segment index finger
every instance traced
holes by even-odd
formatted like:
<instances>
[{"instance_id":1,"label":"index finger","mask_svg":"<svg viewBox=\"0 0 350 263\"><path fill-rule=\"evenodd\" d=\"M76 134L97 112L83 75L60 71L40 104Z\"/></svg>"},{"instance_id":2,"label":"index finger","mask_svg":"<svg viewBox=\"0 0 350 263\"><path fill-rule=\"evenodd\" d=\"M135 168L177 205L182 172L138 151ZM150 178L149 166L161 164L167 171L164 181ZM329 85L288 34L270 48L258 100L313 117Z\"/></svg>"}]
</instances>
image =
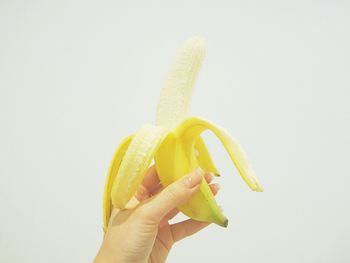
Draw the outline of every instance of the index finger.
<instances>
[{"instance_id":1,"label":"index finger","mask_svg":"<svg viewBox=\"0 0 350 263\"><path fill-rule=\"evenodd\" d=\"M147 171L143 181L142 184L147 190L148 192L152 192L159 184L160 182L156 169L155 165L151 165L153 166L149 167L148 171Z\"/></svg>"},{"instance_id":2,"label":"index finger","mask_svg":"<svg viewBox=\"0 0 350 263\"><path fill-rule=\"evenodd\" d=\"M154 165L152 165L148 170L145 175L143 181L138 188L138 189L135 194L136 199L141 202L149 198L152 192L159 188L160 184L160 181L156 171L156 169Z\"/></svg>"}]
</instances>

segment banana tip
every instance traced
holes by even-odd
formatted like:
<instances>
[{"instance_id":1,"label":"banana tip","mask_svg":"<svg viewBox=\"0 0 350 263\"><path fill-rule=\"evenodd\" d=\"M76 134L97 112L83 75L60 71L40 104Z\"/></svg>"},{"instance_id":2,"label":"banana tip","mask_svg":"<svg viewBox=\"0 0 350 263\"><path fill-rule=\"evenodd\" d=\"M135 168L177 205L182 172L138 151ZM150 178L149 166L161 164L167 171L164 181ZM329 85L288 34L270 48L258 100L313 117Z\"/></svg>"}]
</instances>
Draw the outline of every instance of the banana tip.
<instances>
[{"instance_id":1,"label":"banana tip","mask_svg":"<svg viewBox=\"0 0 350 263\"><path fill-rule=\"evenodd\" d=\"M256 192L264 192L264 190L263 186L260 185L256 188Z\"/></svg>"},{"instance_id":2,"label":"banana tip","mask_svg":"<svg viewBox=\"0 0 350 263\"><path fill-rule=\"evenodd\" d=\"M223 224L223 227L226 228L227 228L228 224L228 219L226 219Z\"/></svg>"},{"instance_id":3,"label":"banana tip","mask_svg":"<svg viewBox=\"0 0 350 263\"><path fill-rule=\"evenodd\" d=\"M228 224L228 221L230 221L226 218L224 218L224 220L217 221L216 224L222 227L227 228Z\"/></svg>"},{"instance_id":4,"label":"banana tip","mask_svg":"<svg viewBox=\"0 0 350 263\"><path fill-rule=\"evenodd\" d=\"M195 36L190 38L184 43L189 44L194 44L202 47L203 49L206 45L206 38L199 36Z\"/></svg>"}]
</instances>

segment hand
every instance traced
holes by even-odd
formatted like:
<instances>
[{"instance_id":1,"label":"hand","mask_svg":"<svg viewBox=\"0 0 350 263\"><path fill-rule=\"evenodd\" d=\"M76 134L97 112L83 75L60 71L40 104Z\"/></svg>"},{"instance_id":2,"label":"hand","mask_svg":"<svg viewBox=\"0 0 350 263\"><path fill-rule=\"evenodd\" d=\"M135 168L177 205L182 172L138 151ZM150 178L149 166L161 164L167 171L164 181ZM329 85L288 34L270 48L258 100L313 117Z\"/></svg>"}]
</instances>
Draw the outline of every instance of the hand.
<instances>
[{"instance_id":1,"label":"hand","mask_svg":"<svg viewBox=\"0 0 350 263\"><path fill-rule=\"evenodd\" d=\"M165 262L168 254L174 243L197 232L210 224L190 219L170 225L168 221L177 215L179 211L177 207L185 203L199 190L199 186L203 178L201 174L200 170L196 170L165 188L160 184L154 165L148 171L143 182L134 198L128 204L126 209L122 210L113 209L106 235L94 263L145 263L149 262L156 263L160 263ZM219 184L210 184L211 191L216 194L219 189ZM204 177L209 184L214 177L211 173L206 173Z\"/></svg>"}]
</instances>

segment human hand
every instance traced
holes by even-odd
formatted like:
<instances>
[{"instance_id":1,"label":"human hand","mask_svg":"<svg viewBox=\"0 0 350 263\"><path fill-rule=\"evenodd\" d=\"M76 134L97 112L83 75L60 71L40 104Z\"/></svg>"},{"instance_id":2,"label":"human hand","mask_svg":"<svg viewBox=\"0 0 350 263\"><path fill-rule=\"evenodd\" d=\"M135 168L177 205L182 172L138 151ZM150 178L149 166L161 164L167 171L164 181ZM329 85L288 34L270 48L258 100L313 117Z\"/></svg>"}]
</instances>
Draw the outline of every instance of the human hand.
<instances>
[{"instance_id":1,"label":"human hand","mask_svg":"<svg viewBox=\"0 0 350 263\"><path fill-rule=\"evenodd\" d=\"M122 210L113 209L109 224L108 229L100 249L95 259L94 263L160 263L165 262L168 254L174 243L197 232L210 224L190 219L170 225L168 221L175 217L180 211L176 208L185 203L199 190L199 186L203 178L199 169L196 170L165 188L161 185L154 166L151 166L146 174L144 179L135 196L128 204L126 209ZM210 184L210 188L215 195L219 189L219 184ZM213 178L212 173L207 173L203 176L209 184Z\"/></svg>"}]
</instances>

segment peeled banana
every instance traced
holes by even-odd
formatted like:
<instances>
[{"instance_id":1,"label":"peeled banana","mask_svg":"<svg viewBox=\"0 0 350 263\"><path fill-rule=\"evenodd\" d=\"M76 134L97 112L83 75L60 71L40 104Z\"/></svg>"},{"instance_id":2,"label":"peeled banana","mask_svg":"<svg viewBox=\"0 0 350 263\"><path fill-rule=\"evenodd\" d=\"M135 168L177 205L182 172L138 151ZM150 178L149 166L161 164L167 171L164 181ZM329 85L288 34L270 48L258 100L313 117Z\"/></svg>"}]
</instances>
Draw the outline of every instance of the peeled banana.
<instances>
[{"instance_id":1,"label":"peeled banana","mask_svg":"<svg viewBox=\"0 0 350 263\"><path fill-rule=\"evenodd\" d=\"M243 179L253 191L260 192L264 190L257 179L254 171L241 146L229 133L222 128L204 119L188 115L194 85L205 55L204 38L194 37L185 42L183 46L177 53L176 58L169 72L161 93L157 109L156 124L148 124L141 127L138 131L122 140L112 160L105 185L103 205L103 217L104 231L106 232L113 207L123 209L135 194L150 164L154 159L157 172L161 182L165 186L169 185L198 167L202 168L203 172L207 171L218 175L219 173L201 136L202 131L209 130L215 134L222 143ZM200 190L185 204L179 208L184 214L196 220L215 223L226 228L228 221L217 204L207 182L203 180L200 186Z\"/></svg>"}]
</instances>

